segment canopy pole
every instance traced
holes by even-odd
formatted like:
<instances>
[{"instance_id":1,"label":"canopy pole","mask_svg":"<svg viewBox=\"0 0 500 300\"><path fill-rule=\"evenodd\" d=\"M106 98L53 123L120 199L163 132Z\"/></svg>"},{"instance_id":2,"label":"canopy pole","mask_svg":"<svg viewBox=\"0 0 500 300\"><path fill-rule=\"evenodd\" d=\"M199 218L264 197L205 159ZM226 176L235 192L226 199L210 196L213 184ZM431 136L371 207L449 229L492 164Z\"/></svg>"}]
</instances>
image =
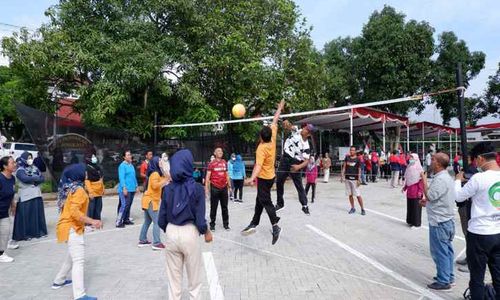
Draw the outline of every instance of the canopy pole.
<instances>
[{"instance_id":1,"label":"canopy pole","mask_svg":"<svg viewBox=\"0 0 500 300\"><path fill-rule=\"evenodd\" d=\"M425 154L426 156L425 151L425 125L426 124L422 123L422 156L424 160L425 158Z\"/></svg>"},{"instance_id":2,"label":"canopy pole","mask_svg":"<svg viewBox=\"0 0 500 300\"><path fill-rule=\"evenodd\" d=\"M407 138L406 136L407 140L407 151L405 152L409 153L410 151L410 138L409 129L410 131L409 127L410 129L409 123L407 123Z\"/></svg>"},{"instance_id":3,"label":"canopy pole","mask_svg":"<svg viewBox=\"0 0 500 300\"><path fill-rule=\"evenodd\" d=\"M435 150L440 149L440 132L442 131L438 130L437 141L437 149Z\"/></svg>"},{"instance_id":4,"label":"canopy pole","mask_svg":"<svg viewBox=\"0 0 500 300\"><path fill-rule=\"evenodd\" d=\"M386 121L385 116L383 116L382 121L383 137L383 150L385 154L387 153L386 150L386 134L385 125Z\"/></svg>"},{"instance_id":5,"label":"canopy pole","mask_svg":"<svg viewBox=\"0 0 500 300\"><path fill-rule=\"evenodd\" d=\"M350 146L354 145L353 144L353 109L351 109L351 112L349 116L350 116Z\"/></svg>"},{"instance_id":6,"label":"canopy pole","mask_svg":"<svg viewBox=\"0 0 500 300\"><path fill-rule=\"evenodd\" d=\"M452 141L452 135L450 132L449 141L450 153L451 157L449 158L453 157Z\"/></svg>"},{"instance_id":7,"label":"canopy pole","mask_svg":"<svg viewBox=\"0 0 500 300\"><path fill-rule=\"evenodd\" d=\"M322 148L322 132L323 131L319 130L319 144L320 142L319 149L320 149L319 153L319 157L322 156L323 153Z\"/></svg>"},{"instance_id":8,"label":"canopy pole","mask_svg":"<svg viewBox=\"0 0 500 300\"><path fill-rule=\"evenodd\" d=\"M458 132L459 131L455 130L455 153L458 154Z\"/></svg>"}]
</instances>

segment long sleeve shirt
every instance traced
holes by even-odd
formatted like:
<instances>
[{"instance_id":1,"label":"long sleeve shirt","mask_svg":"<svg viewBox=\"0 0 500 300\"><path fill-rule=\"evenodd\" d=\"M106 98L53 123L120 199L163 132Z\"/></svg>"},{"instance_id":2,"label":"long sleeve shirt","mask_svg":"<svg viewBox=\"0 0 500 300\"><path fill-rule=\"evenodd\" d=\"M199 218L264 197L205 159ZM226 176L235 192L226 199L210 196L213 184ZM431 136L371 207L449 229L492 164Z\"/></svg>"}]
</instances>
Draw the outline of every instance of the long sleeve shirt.
<instances>
[{"instance_id":1,"label":"long sleeve shirt","mask_svg":"<svg viewBox=\"0 0 500 300\"><path fill-rule=\"evenodd\" d=\"M459 180L455 180L456 202L463 202L472 197L471 218L468 224L468 231L481 235L491 235L500 234L500 171L489 170L481 173L474 174L462 188Z\"/></svg>"},{"instance_id":2,"label":"long sleeve shirt","mask_svg":"<svg viewBox=\"0 0 500 300\"><path fill-rule=\"evenodd\" d=\"M184 210L175 217L173 215L173 205L172 201L167 201L169 193L173 193L173 185L171 184L166 186L163 190L159 214L158 215L158 225L164 232L169 223L180 226L187 224L194 224L197 228L200 234L205 234L207 230L207 223L205 217L205 194L203 186L197 184L195 192L193 195L192 199L189 199L188 204Z\"/></svg>"},{"instance_id":3,"label":"long sleeve shirt","mask_svg":"<svg viewBox=\"0 0 500 300\"><path fill-rule=\"evenodd\" d=\"M454 209L456 196L455 191L455 185L452 177L448 174L447 170L443 170L435 175L428 188L427 194L428 202L426 206L429 223L432 226L436 226L440 223L448 221L454 218Z\"/></svg>"},{"instance_id":4,"label":"long sleeve shirt","mask_svg":"<svg viewBox=\"0 0 500 300\"><path fill-rule=\"evenodd\" d=\"M88 195L83 188L78 188L73 194L69 194L64 206L58 222L56 226L56 233L58 242L65 242L68 240L70 229L73 228L78 235L82 235L84 232L84 222L80 220L82 216L86 215L88 207L89 201Z\"/></svg>"},{"instance_id":5,"label":"long sleeve shirt","mask_svg":"<svg viewBox=\"0 0 500 300\"><path fill-rule=\"evenodd\" d=\"M130 192L134 192L138 186L135 169L133 165L130 163L123 161L119 166L118 170L119 180L118 192L122 192L124 187Z\"/></svg>"},{"instance_id":6,"label":"long sleeve shirt","mask_svg":"<svg viewBox=\"0 0 500 300\"><path fill-rule=\"evenodd\" d=\"M21 203L22 202L37 198L42 196L41 190L39 185L44 182L44 177L41 172L37 170L37 172L30 173L23 169L17 169L16 176L18 180L19 188L18 192Z\"/></svg>"}]
</instances>

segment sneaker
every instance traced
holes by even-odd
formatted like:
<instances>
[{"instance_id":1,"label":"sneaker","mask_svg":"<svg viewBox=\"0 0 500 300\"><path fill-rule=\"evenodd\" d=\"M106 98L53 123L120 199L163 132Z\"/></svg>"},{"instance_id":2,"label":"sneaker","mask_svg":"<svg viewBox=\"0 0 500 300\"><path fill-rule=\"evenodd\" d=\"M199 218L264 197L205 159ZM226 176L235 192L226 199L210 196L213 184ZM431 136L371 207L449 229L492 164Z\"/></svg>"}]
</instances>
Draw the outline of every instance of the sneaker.
<instances>
[{"instance_id":1,"label":"sneaker","mask_svg":"<svg viewBox=\"0 0 500 300\"><path fill-rule=\"evenodd\" d=\"M310 214L308 207L309 206L304 206L303 205L302 210L304 213L305 214L309 216Z\"/></svg>"},{"instance_id":2,"label":"sneaker","mask_svg":"<svg viewBox=\"0 0 500 300\"><path fill-rule=\"evenodd\" d=\"M97 298L95 297L90 296L86 295L84 296L83 296L75 300L97 300Z\"/></svg>"},{"instance_id":3,"label":"sneaker","mask_svg":"<svg viewBox=\"0 0 500 300\"><path fill-rule=\"evenodd\" d=\"M125 226L122 222L121 224L116 225L116 228L125 228Z\"/></svg>"},{"instance_id":4,"label":"sneaker","mask_svg":"<svg viewBox=\"0 0 500 300\"><path fill-rule=\"evenodd\" d=\"M280 234L282 230L278 225L274 225L272 231L272 245L273 245L279 240Z\"/></svg>"},{"instance_id":5,"label":"sneaker","mask_svg":"<svg viewBox=\"0 0 500 300\"><path fill-rule=\"evenodd\" d=\"M246 228L241 231L241 234L246 236L256 232L256 225L251 224L246 227Z\"/></svg>"},{"instance_id":6,"label":"sneaker","mask_svg":"<svg viewBox=\"0 0 500 300\"><path fill-rule=\"evenodd\" d=\"M10 257L5 253L4 252L1 256L0 254L0 263L9 263L14 261L14 258Z\"/></svg>"},{"instance_id":7,"label":"sneaker","mask_svg":"<svg viewBox=\"0 0 500 300\"><path fill-rule=\"evenodd\" d=\"M456 261L457 264L462 265L467 265L467 261L466 257L462 259Z\"/></svg>"},{"instance_id":8,"label":"sneaker","mask_svg":"<svg viewBox=\"0 0 500 300\"><path fill-rule=\"evenodd\" d=\"M277 212L283 209L285 207L278 204L276 204L275 207L275 211Z\"/></svg>"},{"instance_id":9,"label":"sneaker","mask_svg":"<svg viewBox=\"0 0 500 300\"><path fill-rule=\"evenodd\" d=\"M61 284L53 283L51 288L55 290L59 289L65 286L72 284L72 280L66 280Z\"/></svg>"},{"instance_id":10,"label":"sneaker","mask_svg":"<svg viewBox=\"0 0 500 300\"><path fill-rule=\"evenodd\" d=\"M453 287L454 286L456 286L456 283L454 280L448 284ZM434 278L433 276L433 280L437 281L437 276L435 276Z\"/></svg>"},{"instance_id":11,"label":"sneaker","mask_svg":"<svg viewBox=\"0 0 500 300\"><path fill-rule=\"evenodd\" d=\"M210 225L210 231L214 232L215 230L215 225Z\"/></svg>"},{"instance_id":12,"label":"sneaker","mask_svg":"<svg viewBox=\"0 0 500 300\"><path fill-rule=\"evenodd\" d=\"M95 229L91 226L85 226L85 232L93 232L94 230Z\"/></svg>"},{"instance_id":13,"label":"sneaker","mask_svg":"<svg viewBox=\"0 0 500 300\"><path fill-rule=\"evenodd\" d=\"M146 240L144 241L139 241L138 245L136 245L140 248L146 247L152 244L150 243L152 242L150 242Z\"/></svg>"},{"instance_id":14,"label":"sneaker","mask_svg":"<svg viewBox=\"0 0 500 300\"><path fill-rule=\"evenodd\" d=\"M354 214L356 212L355 208L351 208L349 212L347 213L350 214Z\"/></svg>"},{"instance_id":15,"label":"sneaker","mask_svg":"<svg viewBox=\"0 0 500 300\"><path fill-rule=\"evenodd\" d=\"M242 203L243 203L243 200L239 199L236 199L235 202Z\"/></svg>"},{"instance_id":16,"label":"sneaker","mask_svg":"<svg viewBox=\"0 0 500 300\"><path fill-rule=\"evenodd\" d=\"M15 244L13 241L9 241L8 244L7 250L8 249L14 250L19 248L19 244Z\"/></svg>"},{"instance_id":17,"label":"sneaker","mask_svg":"<svg viewBox=\"0 0 500 300\"><path fill-rule=\"evenodd\" d=\"M224 228L226 231L230 231L231 230L229 226L224 226Z\"/></svg>"},{"instance_id":18,"label":"sneaker","mask_svg":"<svg viewBox=\"0 0 500 300\"><path fill-rule=\"evenodd\" d=\"M161 250L165 249L165 248L164 244L160 243L152 245L152 250Z\"/></svg>"},{"instance_id":19,"label":"sneaker","mask_svg":"<svg viewBox=\"0 0 500 300\"><path fill-rule=\"evenodd\" d=\"M129 221L134 221L134 218L130 217L129 216Z\"/></svg>"},{"instance_id":20,"label":"sneaker","mask_svg":"<svg viewBox=\"0 0 500 300\"><path fill-rule=\"evenodd\" d=\"M123 224L126 225L134 225L135 223L130 220L126 221L125 220Z\"/></svg>"},{"instance_id":21,"label":"sneaker","mask_svg":"<svg viewBox=\"0 0 500 300\"><path fill-rule=\"evenodd\" d=\"M458 269L459 271L465 273L469 273L469 269L467 265L463 266L459 266Z\"/></svg>"},{"instance_id":22,"label":"sneaker","mask_svg":"<svg viewBox=\"0 0 500 300\"><path fill-rule=\"evenodd\" d=\"M442 290L446 291L447 290L451 290L451 288L450 284L444 284L437 282L433 282L435 283L429 284L426 286L430 289L437 290Z\"/></svg>"},{"instance_id":23,"label":"sneaker","mask_svg":"<svg viewBox=\"0 0 500 300\"><path fill-rule=\"evenodd\" d=\"M363 208L361 211L361 215L366 215L366 212Z\"/></svg>"}]
</instances>

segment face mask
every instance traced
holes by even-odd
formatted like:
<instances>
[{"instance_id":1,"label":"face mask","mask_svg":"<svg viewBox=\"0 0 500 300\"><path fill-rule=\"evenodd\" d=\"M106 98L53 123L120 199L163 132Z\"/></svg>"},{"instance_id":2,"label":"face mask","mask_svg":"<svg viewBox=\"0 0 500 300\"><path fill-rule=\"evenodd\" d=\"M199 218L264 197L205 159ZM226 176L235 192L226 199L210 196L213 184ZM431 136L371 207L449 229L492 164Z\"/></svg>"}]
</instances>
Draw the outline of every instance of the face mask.
<instances>
[{"instance_id":1,"label":"face mask","mask_svg":"<svg viewBox=\"0 0 500 300\"><path fill-rule=\"evenodd\" d=\"M93 156L92 155L91 162L94 164L96 164L98 161L97 157Z\"/></svg>"},{"instance_id":2,"label":"face mask","mask_svg":"<svg viewBox=\"0 0 500 300\"><path fill-rule=\"evenodd\" d=\"M33 163L33 159L28 159L27 161L27 165L31 166Z\"/></svg>"},{"instance_id":3,"label":"face mask","mask_svg":"<svg viewBox=\"0 0 500 300\"><path fill-rule=\"evenodd\" d=\"M164 162L168 162L168 158L169 160L168 156L163 156L162 159Z\"/></svg>"},{"instance_id":4,"label":"face mask","mask_svg":"<svg viewBox=\"0 0 500 300\"><path fill-rule=\"evenodd\" d=\"M480 167L478 167L476 168L478 172L483 172L483 169Z\"/></svg>"},{"instance_id":5,"label":"face mask","mask_svg":"<svg viewBox=\"0 0 500 300\"><path fill-rule=\"evenodd\" d=\"M411 159L409 161L410 166L411 164L412 166L415 162L415 160Z\"/></svg>"}]
</instances>

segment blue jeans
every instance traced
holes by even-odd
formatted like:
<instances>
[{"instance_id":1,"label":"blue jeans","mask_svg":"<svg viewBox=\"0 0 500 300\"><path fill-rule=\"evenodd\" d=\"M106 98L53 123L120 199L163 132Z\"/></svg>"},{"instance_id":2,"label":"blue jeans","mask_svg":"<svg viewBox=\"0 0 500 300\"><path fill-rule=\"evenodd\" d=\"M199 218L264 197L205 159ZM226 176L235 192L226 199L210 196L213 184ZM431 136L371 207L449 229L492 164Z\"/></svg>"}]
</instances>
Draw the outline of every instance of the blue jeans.
<instances>
[{"instance_id":1,"label":"blue jeans","mask_svg":"<svg viewBox=\"0 0 500 300\"><path fill-rule=\"evenodd\" d=\"M454 220L450 220L448 221L442 222L435 226L429 225L430 251L432 257L436 265L437 271L437 282L444 284L448 284L454 282L454 253L452 243L455 232Z\"/></svg>"},{"instance_id":2,"label":"blue jeans","mask_svg":"<svg viewBox=\"0 0 500 300\"><path fill-rule=\"evenodd\" d=\"M121 192L119 192L119 199L120 201L119 206L118 217L117 215L116 225L120 225L124 222L129 221L130 213L130 209L134 198L135 192L128 192L127 196L126 196Z\"/></svg>"},{"instance_id":3,"label":"blue jeans","mask_svg":"<svg viewBox=\"0 0 500 300\"><path fill-rule=\"evenodd\" d=\"M147 233L150 225L153 223L153 245L159 244L161 243L160 234L160 229L157 222L158 218L158 211L153 211L152 204L153 203L150 203L148 209L144 211L144 222L142 226L139 239L141 240L139 241L147 241Z\"/></svg>"}]
</instances>

